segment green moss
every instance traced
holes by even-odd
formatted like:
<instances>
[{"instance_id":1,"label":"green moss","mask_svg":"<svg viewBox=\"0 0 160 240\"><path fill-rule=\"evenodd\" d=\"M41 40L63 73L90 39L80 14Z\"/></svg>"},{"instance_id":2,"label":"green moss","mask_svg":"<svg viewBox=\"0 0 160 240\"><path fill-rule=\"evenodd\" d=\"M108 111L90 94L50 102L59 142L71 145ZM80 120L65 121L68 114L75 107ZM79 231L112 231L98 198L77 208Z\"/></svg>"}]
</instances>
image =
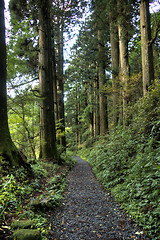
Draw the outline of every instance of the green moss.
<instances>
[{"instance_id":1,"label":"green moss","mask_svg":"<svg viewBox=\"0 0 160 240\"><path fill-rule=\"evenodd\" d=\"M33 220L28 220L24 221L26 220L19 221L15 220L17 221L13 221L11 225L12 228L15 229L22 229L33 228L35 223Z\"/></svg>"},{"instance_id":2,"label":"green moss","mask_svg":"<svg viewBox=\"0 0 160 240\"><path fill-rule=\"evenodd\" d=\"M13 235L13 239L16 240L40 240L42 239L41 236L40 232L38 230L24 229L19 229L21 230L16 230Z\"/></svg>"}]
</instances>

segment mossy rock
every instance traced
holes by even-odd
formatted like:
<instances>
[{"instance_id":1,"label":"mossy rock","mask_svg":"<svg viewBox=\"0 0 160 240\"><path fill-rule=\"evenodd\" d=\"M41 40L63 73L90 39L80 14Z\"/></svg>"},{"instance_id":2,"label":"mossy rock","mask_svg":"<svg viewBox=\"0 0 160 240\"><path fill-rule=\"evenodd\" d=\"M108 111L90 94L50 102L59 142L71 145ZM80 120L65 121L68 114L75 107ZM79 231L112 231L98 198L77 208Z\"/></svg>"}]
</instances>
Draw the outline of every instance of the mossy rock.
<instances>
[{"instance_id":1,"label":"mossy rock","mask_svg":"<svg viewBox=\"0 0 160 240\"><path fill-rule=\"evenodd\" d=\"M30 207L28 208L30 208L34 211L41 210L41 201L38 199L35 199L31 200L28 206Z\"/></svg>"},{"instance_id":2,"label":"mossy rock","mask_svg":"<svg viewBox=\"0 0 160 240\"><path fill-rule=\"evenodd\" d=\"M11 227L14 229L21 229L34 228L35 226L35 221L31 220L22 220L20 221L16 220L12 222Z\"/></svg>"},{"instance_id":3,"label":"mossy rock","mask_svg":"<svg viewBox=\"0 0 160 240\"><path fill-rule=\"evenodd\" d=\"M43 198L41 201L42 208L47 209L54 209L55 207L55 200L51 198L47 197L49 198Z\"/></svg>"},{"instance_id":4,"label":"mossy rock","mask_svg":"<svg viewBox=\"0 0 160 240\"><path fill-rule=\"evenodd\" d=\"M49 197L45 197L47 198L44 198L40 200L36 199L32 200L31 201L29 204L30 209L34 210L32 211L36 211L40 210L38 211L43 211L47 209L47 210L50 209L54 209L57 204L55 200Z\"/></svg>"},{"instance_id":5,"label":"mossy rock","mask_svg":"<svg viewBox=\"0 0 160 240\"><path fill-rule=\"evenodd\" d=\"M29 210L25 211L24 212L19 214L18 216L19 220L28 219L33 219L35 217L35 213L33 211Z\"/></svg>"},{"instance_id":6,"label":"mossy rock","mask_svg":"<svg viewBox=\"0 0 160 240\"><path fill-rule=\"evenodd\" d=\"M16 230L13 234L13 240L42 240L42 238L40 232L38 230L26 229L19 229L21 230Z\"/></svg>"}]
</instances>

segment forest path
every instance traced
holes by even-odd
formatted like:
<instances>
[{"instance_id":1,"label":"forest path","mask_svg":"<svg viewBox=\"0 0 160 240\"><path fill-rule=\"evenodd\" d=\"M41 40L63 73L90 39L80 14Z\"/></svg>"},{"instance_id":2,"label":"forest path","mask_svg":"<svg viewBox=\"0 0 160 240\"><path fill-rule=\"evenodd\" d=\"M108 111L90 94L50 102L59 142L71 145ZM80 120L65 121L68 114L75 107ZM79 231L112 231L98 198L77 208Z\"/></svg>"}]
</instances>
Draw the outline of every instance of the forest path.
<instances>
[{"instance_id":1,"label":"forest path","mask_svg":"<svg viewBox=\"0 0 160 240\"><path fill-rule=\"evenodd\" d=\"M138 235L135 233L140 231L132 221L125 213L121 210L119 205L115 203L112 196L107 191L103 189L103 187L96 179L93 173L91 168L87 162L78 157L74 157L77 161L76 165L68 175L67 178L67 185L62 202L62 206L50 214L49 220L52 229L48 239L57 240L63 239L64 240L92 240L101 239L106 240L139 239L149 239Z\"/></svg>"}]
</instances>

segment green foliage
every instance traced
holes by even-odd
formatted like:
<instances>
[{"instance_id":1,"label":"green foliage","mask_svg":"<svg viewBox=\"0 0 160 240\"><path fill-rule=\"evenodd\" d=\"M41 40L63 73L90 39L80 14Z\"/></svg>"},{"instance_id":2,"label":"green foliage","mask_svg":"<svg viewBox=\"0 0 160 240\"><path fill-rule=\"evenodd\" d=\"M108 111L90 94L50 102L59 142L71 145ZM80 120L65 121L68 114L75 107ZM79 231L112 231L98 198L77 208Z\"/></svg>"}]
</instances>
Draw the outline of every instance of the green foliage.
<instances>
[{"instance_id":1,"label":"green foliage","mask_svg":"<svg viewBox=\"0 0 160 240\"><path fill-rule=\"evenodd\" d=\"M25 195L23 194L31 193L31 192L33 189L27 186L28 187L21 187L23 186L19 183L17 181L13 174L9 175L6 175L8 176L2 178L1 181L0 185L1 189L0 194L0 220L5 219L5 214L6 216L7 211L10 211L14 209L17 211L20 211L21 209L21 196Z\"/></svg>"},{"instance_id":2,"label":"green foliage","mask_svg":"<svg viewBox=\"0 0 160 240\"><path fill-rule=\"evenodd\" d=\"M29 219L34 220L36 228L41 231L42 236L42 240L47 239L47 235L50 228L47 224L46 210L55 208L59 205L62 197L62 194L65 189L66 184L65 177L68 171L75 163L70 156L72 154L67 154L64 160L65 165L60 166L51 162L45 161L32 161L31 166L35 178L29 179L25 172L24 168L16 170L14 169L13 173L6 176L2 176L0 180L0 222L2 225L9 219L14 218L24 220ZM41 200L44 208L44 212L42 208L42 211L34 211L29 206L31 199L35 199L40 202ZM44 206L43 204L44 200Z\"/></svg>"},{"instance_id":3,"label":"green foliage","mask_svg":"<svg viewBox=\"0 0 160 240\"><path fill-rule=\"evenodd\" d=\"M62 160L63 158L64 164L64 165L70 168L71 168L75 165L76 161L73 157L73 152L67 149L67 152L66 153L62 153L61 156Z\"/></svg>"},{"instance_id":4,"label":"green foliage","mask_svg":"<svg viewBox=\"0 0 160 240\"><path fill-rule=\"evenodd\" d=\"M57 198L58 202L60 197L59 194L63 192L65 188L65 179L63 175L59 176L61 175L58 175L50 179L50 183L49 181L50 187L50 191L56 190L56 196L54 196L54 200L55 199Z\"/></svg>"},{"instance_id":5,"label":"green foliage","mask_svg":"<svg viewBox=\"0 0 160 240\"><path fill-rule=\"evenodd\" d=\"M159 109L160 103L159 97L160 93L160 81L155 81L151 88L149 93L143 98L138 101L130 110L132 113L132 117L130 125L124 129L120 128L114 131L110 132L110 134L103 139L100 140L89 149L81 150L81 155L89 160L97 177L103 184L106 188L110 190L115 197L128 212L148 233L151 238L156 240L160 239L160 224L159 220L160 216L160 159L160 149L159 145L160 141L160 113Z\"/></svg>"},{"instance_id":6,"label":"green foliage","mask_svg":"<svg viewBox=\"0 0 160 240\"><path fill-rule=\"evenodd\" d=\"M39 107L37 99L33 96L31 92L26 89L20 94L13 98L9 98L8 103L8 119L11 136L13 141L20 151L21 151L30 159L36 159L37 156L38 158L39 150L39 130L40 132L39 125Z\"/></svg>"},{"instance_id":7,"label":"green foliage","mask_svg":"<svg viewBox=\"0 0 160 240\"><path fill-rule=\"evenodd\" d=\"M8 78L9 89L14 89L12 90L16 91L18 90L14 88L18 86L24 86L22 85L28 84L34 80L37 79L38 67L37 69L38 61L38 54L37 50L38 42L38 37L34 37L38 34L37 33L31 25L32 19L28 17L20 23L17 22L17 20L12 21L12 26L10 32L10 37L9 41L7 45L7 56Z\"/></svg>"},{"instance_id":8,"label":"green foliage","mask_svg":"<svg viewBox=\"0 0 160 240\"><path fill-rule=\"evenodd\" d=\"M145 136L153 136L154 140L152 141L156 141L160 140L159 137L159 127L160 121L159 123L160 115L160 110L159 105L160 101L159 97L160 91L160 82L159 80L155 80L153 84L150 87L148 94L134 105L135 106L129 110L133 113L134 117L132 121L132 127L135 131L135 134L145 134Z\"/></svg>"},{"instance_id":9,"label":"green foliage","mask_svg":"<svg viewBox=\"0 0 160 240\"><path fill-rule=\"evenodd\" d=\"M40 179L42 176L47 177L49 173L48 173L47 169L44 169L42 164L39 162L38 161L35 165L34 163L32 167L34 175L38 178Z\"/></svg>"}]
</instances>

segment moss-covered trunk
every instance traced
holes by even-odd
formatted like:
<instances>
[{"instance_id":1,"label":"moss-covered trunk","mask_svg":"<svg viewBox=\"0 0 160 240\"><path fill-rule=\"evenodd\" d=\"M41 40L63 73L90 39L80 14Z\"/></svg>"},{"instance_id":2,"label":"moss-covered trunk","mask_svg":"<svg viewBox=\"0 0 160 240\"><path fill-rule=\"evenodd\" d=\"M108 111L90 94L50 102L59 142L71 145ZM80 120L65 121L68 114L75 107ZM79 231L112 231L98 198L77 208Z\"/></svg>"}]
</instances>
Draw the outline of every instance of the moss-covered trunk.
<instances>
[{"instance_id":1,"label":"moss-covered trunk","mask_svg":"<svg viewBox=\"0 0 160 240\"><path fill-rule=\"evenodd\" d=\"M11 138L8 125L7 106L7 98L6 81L7 77L6 62L6 52L5 35L5 31L4 10L4 1L2 0L0 2L0 161L1 165L5 164L6 163L11 166L19 166L24 165L22 166L27 166L27 165L23 160L23 158L13 143L11 139Z\"/></svg>"}]
</instances>

